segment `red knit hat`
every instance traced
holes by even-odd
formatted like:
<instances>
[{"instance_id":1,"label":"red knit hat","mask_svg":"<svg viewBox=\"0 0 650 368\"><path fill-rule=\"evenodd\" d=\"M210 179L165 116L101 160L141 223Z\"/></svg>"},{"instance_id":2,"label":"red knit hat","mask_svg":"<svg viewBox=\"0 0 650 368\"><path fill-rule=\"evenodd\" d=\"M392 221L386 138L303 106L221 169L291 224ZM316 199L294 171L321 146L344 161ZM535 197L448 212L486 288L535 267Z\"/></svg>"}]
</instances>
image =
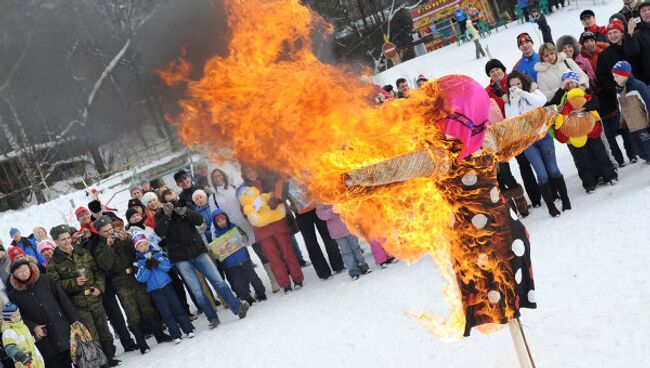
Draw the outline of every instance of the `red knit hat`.
<instances>
[{"instance_id":1,"label":"red knit hat","mask_svg":"<svg viewBox=\"0 0 650 368\"><path fill-rule=\"evenodd\" d=\"M25 254L23 250L19 247L18 246L14 246L8 249L8 255L11 263L12 261L12 264L17 256L23 254L21 255L25 256Z\"/></svg>"},{"instance_id":2,"label":"red knit hat","mask_svg":"<svg viewBox=\"0 0 650 368\"><path fill-rule=\"evenodd\" d=\"M86 208L82 206L79 206L75 211L75 215L77 219L81 216L81 214L85 213L85 212L89 213L89 210Z\"/></svg>"},{"instance_id":3,"label":"red knit hat","mask_svg":"<svg viewBox=\"0 0 650 368\"><path fill-rule=\"evenodd\" d=\"M614 29L616 29L624 33L625 31L625 27L624 23L620 20L615 18L610 21L607 27L607 29L608 31Z\"/></svg>"}]
</instances>

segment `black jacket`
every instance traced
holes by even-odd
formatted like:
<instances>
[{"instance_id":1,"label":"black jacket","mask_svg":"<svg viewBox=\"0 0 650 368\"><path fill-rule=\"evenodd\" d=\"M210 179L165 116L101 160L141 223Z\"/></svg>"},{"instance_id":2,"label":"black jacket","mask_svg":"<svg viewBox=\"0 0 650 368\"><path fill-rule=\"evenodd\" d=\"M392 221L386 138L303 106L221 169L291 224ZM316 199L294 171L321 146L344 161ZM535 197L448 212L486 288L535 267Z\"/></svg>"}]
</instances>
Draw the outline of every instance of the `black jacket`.
<instances>
[{"instance_id":1,"label":"black jacket","mask_svg":"<svg viewBox=\"0 0 650 368\"><path fill-rule=\"evenodd\" d=\"M536 22L542 34L544 43L549 43L554 44L554 43L551 31L551 27L549 26L547 21L544 15L540 14L536 20Z\"/></svg>"},{"instance_id":2,"label":"black jacket","mask_svg":"<svg viewBox=\"0 0 650 368\"><path fill-rule=\"evenodd\" d=\"M74 322L79 321L78 313L62 289L47 275L41 275L36 266L32 264L32 276L26 285L19 282L11 275L10 279L11 287L6 291L11 302L17 305L20 310L23 320L32 332L37 325L46 325L47 336L38 341L36 345L46 361L53 356L70 349L69 341L70 325Z\"/></svg>"},{"instance_id":3,"label":"black jacket","mask_svg":"<svg viewBox=\"0 0 650 368\"><path fill-rule=\"evenodd\" d=\"M182 217L174 211L171 216L167 216L161 208L156 212L155 219L155 230L156 234L165 240L165 245L169 258L172 262L192 260L202 254L207 252L207 248L195 226L203 225L204 220L202 216L188 206L186 214Z\"/></svg>"},{"instance_id":4,"label":"black jacket","mask_svg":"<svg viewBox=\"0 0 650 368\"><path fill-rule=\"evenodd\" d=\"M627 56L638 57L642 62L642 73L635 74L636 78L642 81L646 84L650 84L650 24L642 22L637 25L637 28L633 36L631 37L630 42L624 43L624 50Z\"/></svg>"},{"instance_id":5,"label":"black jacket","mask_svg":"<svg viewBox=\"0 0 650 368\"><path fill-rule=\"evenodd\" d=\"M190 203L190 207L194 207L194 203L192 199L192 196L195 191L203 188L200 188L194 185L191 186L191 187L187 189L183 189L178 195L179 199L185 200L189 205Z\"/></svg>"}]
</instances>

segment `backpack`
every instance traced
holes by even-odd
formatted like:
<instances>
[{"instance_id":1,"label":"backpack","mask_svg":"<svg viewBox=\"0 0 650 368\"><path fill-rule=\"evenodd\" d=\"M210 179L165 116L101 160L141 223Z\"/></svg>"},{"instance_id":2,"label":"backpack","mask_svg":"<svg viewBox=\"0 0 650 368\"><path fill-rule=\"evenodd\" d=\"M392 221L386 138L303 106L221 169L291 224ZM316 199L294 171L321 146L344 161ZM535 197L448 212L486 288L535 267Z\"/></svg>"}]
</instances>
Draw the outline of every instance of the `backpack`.
<instances>
[{"instance_id":1,"label":"backpack","mask_svg":"<svg viewBox=\"0 0 650 368\"><path fill-rule=\"evenodd\" d=\"M70 348L72 360L77 368L99 368L106 365L108 361L104 353L98 343L92 339L92 337L86 327L82 323L78 322L72 325L70 331Z\"/></svg>"}]
</instances>

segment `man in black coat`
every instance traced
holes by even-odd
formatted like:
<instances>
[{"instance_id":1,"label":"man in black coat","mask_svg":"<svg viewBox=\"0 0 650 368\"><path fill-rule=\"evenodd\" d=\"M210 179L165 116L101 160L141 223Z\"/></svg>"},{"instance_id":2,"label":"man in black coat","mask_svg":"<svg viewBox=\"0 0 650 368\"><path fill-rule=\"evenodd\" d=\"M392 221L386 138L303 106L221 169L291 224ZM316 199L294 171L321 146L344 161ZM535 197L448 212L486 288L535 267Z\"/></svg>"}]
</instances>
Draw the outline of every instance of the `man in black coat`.
<instances>
[{"instance_id":1,"label":"man in black coat","mask_svg":"<svg viewBox=\"0 0 650 368\"><path fill-rule=\"evenodd\" d=\"M70 325L79 321L79 315L62 289L48 275L41 275L37 266L26 260L19 260L12 264L10 270L10 285L7 292L10 301L19 307L22 316L25 323L36 338L36 346L44 357L46 368L70 368L72 364L70 352Z\"/></svg>"},{"instance_id":2,"label":"man in black coat","mask_svg":"<svg viewBox=\"0 0 650 368\"><path fill-rule=\"evenodd\" d=\"M200 188L194 185L189 174L183 170L179 170L174 176L175 182L182 190L178 195L179 199L191 205L190 207L194 208L194 203L192 199L193 193Z\"/></svg>"},{"instance_id":3,"label":"man in black coat","mask_svg":"<svg viewBox=\"0 0 650 368\"><path fill-rule=\"evenodd\" d=\"M643 74L635 73L636 78L641 80L646 84L650 83L650 0L645 0L639 7L641 22L638 23L632 19L628 24L628 34L632 36L629 42L624 42L625 53L630 56L639 57L642 67Z\"/></svg>"}]
</instances>

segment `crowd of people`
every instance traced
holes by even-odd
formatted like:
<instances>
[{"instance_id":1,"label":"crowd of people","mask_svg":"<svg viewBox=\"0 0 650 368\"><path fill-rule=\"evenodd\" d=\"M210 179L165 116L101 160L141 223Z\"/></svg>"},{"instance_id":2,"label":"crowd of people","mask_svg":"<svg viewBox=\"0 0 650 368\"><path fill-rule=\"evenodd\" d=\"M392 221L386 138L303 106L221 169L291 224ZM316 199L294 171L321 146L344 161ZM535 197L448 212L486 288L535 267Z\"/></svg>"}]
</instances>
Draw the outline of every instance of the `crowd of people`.
<instances>
[{"instance_id":1,"label":"crowd of people","mask_svg":"<svg viewBox=\"0 0 650 368\"><path fill-rule=\"evenodd\" d=\"M485 71L490 80L486 90L493 101L494 121L515 116L539 107L557 105L560 114L547 135L516 157L523 182L523 189L512 174L509 163L499 163L498 177L500 188L505 197L523 217L528 216L530 207L536 208L545 203L550 215L555 217L572 208L563 174L556 161L555 142L566 144L571 154L584 190L592 194L599 185L618 183L618 169L642 159L646 164L650 163L650 135L649 129L650 112L650 0L623 0L623 8L609 18L606 26L598 26L594 11L588 9L581 12L579 18L585 31L578 35L563 35L553 42L550 29L544 19L544 43L537 48L533 39L528 33L519 33L515 43L523 55L510 70L498 59L489 60L485 66ZM378 104L393 98L408 98L410 86L404 77L396 81L397 94L390 84L383 87L375 99ZM625 157L616 139L622 135ZM421 74L416 83L418 88L427 79ZM532 15L539 17L539 12L533 8ZM561 208L556 208L555 201L560 200ZM529 199L524 198L524 188Z\"/></svg>"},{"instance_id":2,"label":"crowd of people","mask_svg":"<svg viewBox=\"0 0 650 368\"><path fill-rule=\"evenodd\" d=\"M87 206L76 207L77 228L63 223L48 230L37 226L27 238L16 228L10 229L11 245L6 248L0 243L0 278L4 286L3 332L4 366L31 367L69 367L73 364L69 338L71 328L85 327L106 358L106 366L119 365L112 336L117 335L125 352L139 350L142 355L151 351L146 337L154 337L157 343L177 343L194 337L194 322L202 314L207 318L210 330L221 324L216 307L222 306L241 319L245 318L252 303L267 301L267 292L248 250L252 247L274 292L289 293L304 286L303 268L311 266L319 278L325 280L346 270L352 281L370 272L357 237L352 234L331 205L318 203L310 199L303 188L295 181L254 165L242 164L241 172L243 184L235 186L223 170L216 168L209 174L207 163L195 164L191 172L180 170L173 177L181 191L177 193L165 187L160 180L133 185L124 218L100 201L96 191ZM377 265L383 268L396 261L382 247L379 240L370 240L370 249ZM301 233L311 262L305 260L296 239L297 233ZM317 236L318 232L328 256L323 255ZM196 306L196 313L191 313L189 300Z\"/></svg>"}]
</instances>

